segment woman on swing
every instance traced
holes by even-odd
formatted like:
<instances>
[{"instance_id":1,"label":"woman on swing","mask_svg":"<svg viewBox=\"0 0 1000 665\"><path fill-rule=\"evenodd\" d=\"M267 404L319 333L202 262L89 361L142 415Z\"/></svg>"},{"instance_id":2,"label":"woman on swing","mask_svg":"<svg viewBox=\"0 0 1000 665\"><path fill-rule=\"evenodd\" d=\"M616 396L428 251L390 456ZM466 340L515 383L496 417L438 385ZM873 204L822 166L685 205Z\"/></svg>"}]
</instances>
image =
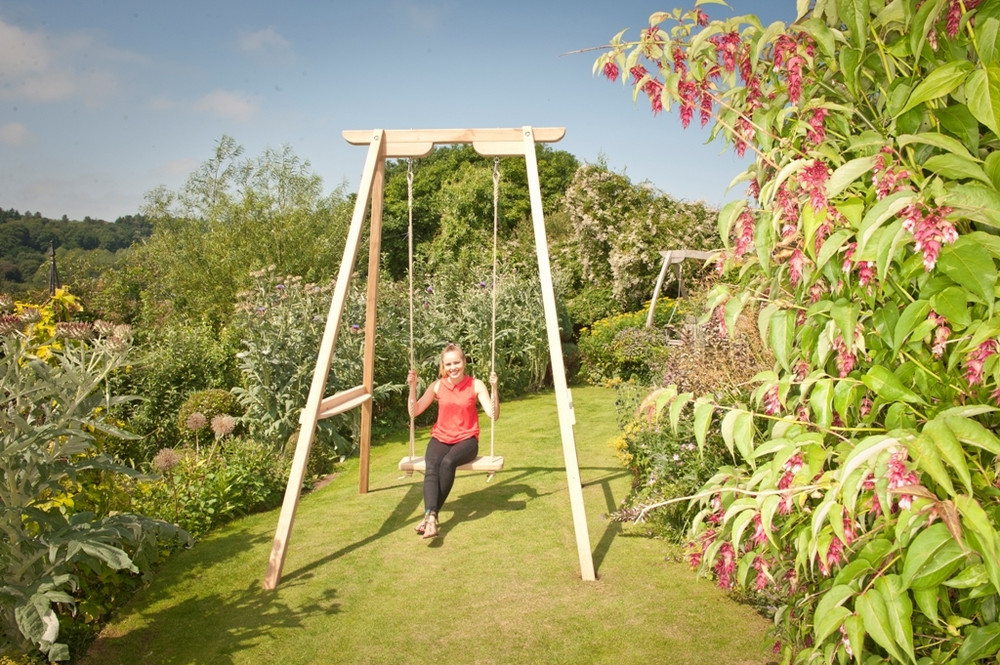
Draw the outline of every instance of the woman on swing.
<instances>
[{"instance_id":1,"label":"woman on swing","mask_svg":"<svg viewBox=\"0 0 1000 665\"><path fill-rule=\"evenodd\" d=\"M494 420L499 418L499 406L496 372L491 372L489 392L483 382L466 374L466 356L458 345L449 343L442 352L438 379L431 383L420 399L416 399L417 373L411 368L406 381L410 385L408 407L411 418L418 416L436 399L438 403L437 419L433 426L425 455L426 466L423 487L425 514L415 530L425 538L434 538L438 533L438 514L454 483L457 466L473 461L478 454L480 430L476 403L479 402L487 416Z\"/></svg>"}]
</instances>

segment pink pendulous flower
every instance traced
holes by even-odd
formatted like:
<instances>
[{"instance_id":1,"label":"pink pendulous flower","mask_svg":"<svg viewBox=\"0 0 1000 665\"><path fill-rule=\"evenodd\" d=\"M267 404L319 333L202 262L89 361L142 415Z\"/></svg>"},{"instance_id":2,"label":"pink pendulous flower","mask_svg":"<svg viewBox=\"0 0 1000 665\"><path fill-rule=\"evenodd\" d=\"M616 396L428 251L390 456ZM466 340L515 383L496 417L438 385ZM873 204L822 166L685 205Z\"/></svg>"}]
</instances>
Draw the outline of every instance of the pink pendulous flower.
<instances>
[{"instance_id":1,"label":"pink pendulous flower","mask_svg":"<svg viewBox=\"0 0 1000 665\"><path fill-rule=\"evenodd\" d=\"M888 489L891 490L901 487L919 484L919 479L915 472L908 469L905 464L908 457L907 451L903 448L893 453L890 457L886 474L888 479ZM913 498L912 495L903 494L898 497L898 507L905 510L911 507Z\"/></svg>"},{"instance_id":2,"label":"pink pendulous flower","mask_svg":"<svg viewBox=\"0 0 1000 665\"><path fill-rule=\"evenodd\" d=\"M859 415L863 418L867 417L870 413L874 405L873 401L867 396L860 401L859 406Z\"/></svg>"},{"instance_id":3,"label":"pink pendulous flower","mask_svg":"<svg viewBox=\"0 0 1000 665\"><path fill-rule=\"evenodd\" d=\"M753 518L755 529L755 531L751 539L751 541L755 547L763 544L768 541L768 534L763 525L761 513L757 512Z\"/></svg>"},{"instance_id":4,"label":"pink pendulous flower","mask_svg":"<svg viewBox=\"0 0 1000 665\"><path fill-rule=\"evenodd\" d=\"M680 74L682 78L686 78L688 72L687 61L687 52L679 46L675 46L671 52L674 72Z\"/></svg>"},{"instance_id":5,"label":"pink pendulous flower","mask_svg":"<svg viewBox=\"0 0 1000 665\"><path fill-rule=\"evenodd\" d=\"M616 82L620 75L620 70L617 64L611 60L604 64L603 75L612 82Z\"/></svg>"},{"instance_id":6,"label":"pink pendulous flower","mask_svg":"<svg viewBox=\"0 0 1000 665\"><path fill-rule=\"evenodd\" d=\"M822 161L817 159L805 167L800 177L800 181L804 189L810 194L810 202L814 211L826 210L827 205L826 188L826 184L830 174L830 169L828 165Z\"/></svg>"},{"instance_id":7,"label":"pink pendulous flower","mask_svg":"<svg viewBox=\"0 0 1000 665\"><path fill-rule=\"evenodd\" d=\"M734 585L733 575L736 567L736 557L734 549L731 543L727 541L722 543L719 550L718 558L715 563L714 570L718 578L718 586L723 589L732 589Z\"/></svg>"},{"instance_id":8,"label":"pink pendulous flower","mask_svg":"<svg viewBox=\"0 0 1000 665\"><path fill-rule=\"evenodd\" d=\"M958 35L960 23L963 13L961 0L950 0L947 12L946 33L949 38L953 39Z\"/></svg>"},{"instance_id":9,"label":"pink pendulous flower","mask_svg":"<svg viewBox=\"0 0 1000 665\"><path fill-rule=\"evenodd\" d=\"M954 243L958 236L954 225L945 218L947 214L951 213L953 209L946 207L922 210L919 204L910 204L901 213L904 228L912 233L915 241L915 250L923 252L923 263L925 270L929 272L935 267L940 250L943 245Z\"/></svg>"},{"instance_id":10,"label":"pink pendulous flower","mask_svg":"<svg viewBox=\"0 0 1000 665\"><path fill-rule=\"evenodd\" d=\"M696 15L696 22L698 26L703 27L708 25L709 19L708 15L702 10L698 7Z\"/></svg>"},{"instance_id":11,"label":"pink pendulous flower","mask_svg":"<svg viewBox=\"0 0 1000 665\"><path fill-rule=\"evenodd\" d=\"M834 340L832 345L833 349L837 354L835 359L839 378L844 378L849 375L853 369L856 360L854 352L849 351L842 336L838 335Z\"/></svg>"},{"instance_id":12,"label":"pink pendulous flower","mask_svg":"<svg viewBox=\"0 0 1000 665\"><path fill-rule=\"evenodd\" d=\"M809 373L809 365L807 361L803 359L799 359L793 367L793 372L797 381L804 381Z\"/></svg>"},{"instance_id":13,"label":"pink pendulous flower","mask_svg":"<svg viewBox=\"0 0 1000 665\"><path fill-rule=\"evenodd\" d=\"M931 311L928 319L937 324L937 326L934 331L934 335L932 347L932 355L937 358L941 358L943 356L951 331L947 324L947 319Z\"/></svg>"},{"instance_id":14,"label":"pink pendulous flower","mask_svg":"<svg viewBox=\"0 0 1000 665\"><path fill-rule=\"evenodd\" d=\"M966 356L965 363L965 376L970 386L981 385L983 378L983 367L986 360L991 356L997 353L998 344L996 339L991 338L986 340L981 343L971 352Z\"/></svg>"},{"instance_id":15,"label":"pink pendulous flower","mask_svg":"<svg viewBox=\"0 0 1000 665\"><path fill-rule=\"evenodd\" d=\"M876 198L880 200L893 193L904 188L901 182L909 178L909 173L905 170L897 169L895 162L890 164L888 160L895 157L891 147L885 146L880 151L876 158L873 170L872 182L876 190Z\"/></svg>"},{"instance_id":16,"label":"pink pendulous flower","mask_svg":"<svg viewBox=\"0 0 1000 665\"><path fill-rule=\"evenodd\" d=\"M820 572L825 576L829 576L831 570L841 563L843 551L843 542L837 537L833 535L825 557L817 555Z\"/></svg>"},{"instance_id":17,"label":"pink pendulous flower","mask_svg":"<svg viewBox=\"0 0 1000 665\"><path fill-rule=\"evenodd\" d=\"M767 587L770 581L769 570L770 567L765 558L761 555L757 555L754 560L752 565L757 572L755 583L755 587L757 591L761 591Z\"/></svg>"},{"instance_id":18,"label":"pink pendulous flower","mask_svg":"<svg viewBox=\"0 0 1000 665\"><path fill-rule=\"evenodd\" d=\"M789 101L793 104L797 104L801 97L802 81L802 71L804 60L801 56L796 54L789 58L786 68Z\"/></svg>"},{"instance_id":19,"label":"pink pendulous flower","mask_svg":"<svg viewBox=\"0 0 1000 665\"><path fill-rule=\"evenodd\" d=\"M784 221L794 225L799 220L799 206L797 201L788 188L788 181L786 180L779 185L778 191L776 197L776 202L778 207L781 212L781 219Z\"/></svg>"},{"instance_id":20,"label":"pink pendulous flower","mask_svg":"<svg viewBox=\"0 0 1000 665\"><path fill-rule=\"evenodd\" d=\"M803 269L807 260L804 254L800 249L796 248L789 259L789 275L792 286L797 285L803 276Z\"/></svg>"},{"instance_id":21,"label":"pink pendulous flower","mask_svg":"<svg viewBox=\"0 0 1000 665\"><path fill-rule=\"evenodd\" d=\"M858 271L859 285L865 287L873 283L875 279L875 265L873 262L865 261L860 261L858 264Z\"/></svg>"},{"instance_id":22,"label":"pink pendulous flower","mask_svg":"<svg viewBox=\"0 0 1000 665\"><path fill-rule=\"evenodd\" d=\"M806 141L814 145L820 145L825 139L825 118L829 113L828 109L820 107L813 109L808 121L809 127L806 137Z\"/></svg>"},{"instance_id":23,"label":"pink pendulous flower","mask_svg":"<svg viewBox=\"0 0 1000 665\"><path fill-rule=\"evenodd\" d=\"M700 84L700 104L699 113L701 126L705 127L711 119L713 110L713 98L710 89L710 82L706 79Z\"/></svg>"},{"instance_id":24,"label":"pink pendulous flower","mask_svg":"<svg viewBox=\"0 0 1000 665\"><path fill-rule=\"evenodd\" d=\"M734 251L736 257L742 257L753 249L754 243L755 222L752 213L746 208L738 218L736 226L737 230L736 241Z\"/></svg>"},{"instance_id":25,"label":"pink pendulous flower","mask_svg":"<svg viewBox=\"0 0 1000 665\"><path fill-rule=\"evenodd\" d=\"M763 397L763 406L764 412L768 415L774 415L778 414L783 410L783 406L780 400L779 393L779 388L778 384L774 384L766 391Z\"/></svg>"}]
</instances>

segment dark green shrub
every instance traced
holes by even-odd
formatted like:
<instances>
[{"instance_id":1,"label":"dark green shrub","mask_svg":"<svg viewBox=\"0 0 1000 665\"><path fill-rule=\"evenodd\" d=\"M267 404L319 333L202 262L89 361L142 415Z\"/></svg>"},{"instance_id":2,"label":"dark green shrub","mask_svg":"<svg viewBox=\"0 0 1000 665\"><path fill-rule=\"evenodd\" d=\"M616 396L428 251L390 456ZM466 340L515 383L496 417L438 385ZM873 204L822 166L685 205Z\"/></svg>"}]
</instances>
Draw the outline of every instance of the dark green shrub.
<instances>
[{"instance_id":1,"label":"dark green shrub","mask_svg":"<svg viewBox=\"0 0 1000 665\"><path fill-rule=\"evenodd\" d=\"M236 396L227 390L217 389L207 389L194 392L187 398L178 411L176 421L176 426L179 432L178 440L185 444L199 445L212 440L213 435L210 425L212 420L215 416L225 414L238 418L243 415L244 410ZM191 418L196 413L202 414L203 418Z\"/></svg>"},{"instance_id":2,"label":"dark green shrub","mask_svg":"<svg viewBox=\"0 0 1000 665\"><path fill-rule=\"evenodd\" d=\"M213 388L226 389L237 384L236 355L238 342L231 332L217 333L207 324L176 324L150 330L139 347L136 361L129 369L116 377L121 391L141 396L141 400L118 412L129 430L143 437L115 454L119 459L128 460L137 466L149 460L159 449L178 446L179 431L176 425L177 414L184 402L193 391Z\"/></svg>"},{"instance_id":3,"label":"dark green shrub","mask_svg":"<svg viewBox=\"0 0 1000 665\"><path fill-rule=\"evenodd\" d=\"M157 454L152 471L160 474L158 478L136 481L132 489L132 511L181 525L195 537L202 536L213 528L239 516L279 506L287 481L287 467L272 447L250 440L228 437L220 445L219 453L211 457L196 455L193 450L177 451L166 449Z\"/></svg>"},{"instance_id":4,"label":"dark green shrub","mask_svg":"<svg viewBox=\"0 0 1000 665\"><path fill-rule=\"evenodd\" d=\"M579 344L582 364L581 373L591 383L601 383L617 379L628 380L634 376L641 383L658 384L668 354L669 324L681 321L688 305L684 300L673 301L665 299L659 302L655 312L653 326L649 328L644 327L648 316L648 307L638 311L619 314L597 321L580 331Z\"/></svg>"},{"instance_id":5,"label":"dark green shrub","mask_svg":"<svg viewBox=\"0 0 1000 665\"><path fill-rule=\"evenodd\" d=\"M734 463L718 430L711 430L706 438L704 447L699 450L690 422L683 422L676 434L663 413L659 418L648 418L649 411L641 406L654 397L644 396L645 389L631 382L619 384L616 408L623 432L611 443L623 465L633 473L632 489L614 518L623 521L634 521L642 512L644 507L670 500L694 495L721 467ZM690 506L689 501L677 501L643 515L643 524L656 535L681 543L685 534Z\"/></svg>"}]
</instances>

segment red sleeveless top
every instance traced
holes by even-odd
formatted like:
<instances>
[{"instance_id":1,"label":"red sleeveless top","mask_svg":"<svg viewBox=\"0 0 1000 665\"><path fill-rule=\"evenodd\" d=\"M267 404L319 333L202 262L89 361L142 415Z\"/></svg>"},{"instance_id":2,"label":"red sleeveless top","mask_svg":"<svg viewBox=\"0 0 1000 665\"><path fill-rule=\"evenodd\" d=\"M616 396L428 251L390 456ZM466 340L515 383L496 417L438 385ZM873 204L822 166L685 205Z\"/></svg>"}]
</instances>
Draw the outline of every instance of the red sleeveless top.
<instances>
[{"instance_id":1,"label":"red sleeveless top","mask_svg":"<svg viewBox=\"0 0 1000 665\"><path fill-rule=\"evenodd\" d=\"M480 430L474 379L467 374L458 384L453 386L447 379L439 379L436 398L438 402L438 412L437 419L431 430L431 435L439 441L446 444L454 444L472 437L479 438Z\"/></svg>"}]
</instances>

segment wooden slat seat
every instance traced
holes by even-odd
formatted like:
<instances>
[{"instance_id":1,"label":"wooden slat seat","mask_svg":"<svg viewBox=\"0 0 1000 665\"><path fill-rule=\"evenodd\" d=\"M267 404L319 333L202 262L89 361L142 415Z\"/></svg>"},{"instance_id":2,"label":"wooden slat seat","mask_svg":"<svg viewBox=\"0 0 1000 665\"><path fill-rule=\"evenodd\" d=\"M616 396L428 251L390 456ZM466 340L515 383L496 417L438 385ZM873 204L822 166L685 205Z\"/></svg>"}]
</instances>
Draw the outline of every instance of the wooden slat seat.
<instances>
[{"instance_id":1,"label":"wooden slat seat","mask_svg":"<svg viewBox=\"0 0 1000 665\"><path fill-rule=\"evenodd\" d=\"M458 470L467 471L487 472L491 475L504 469L504 458L501 456L479 456L472 461L457 467ZM424 456L408 457L401 458L398 469L410 473L417 471L424 473L426 468Z\"/></svg>"}]
</instances>

